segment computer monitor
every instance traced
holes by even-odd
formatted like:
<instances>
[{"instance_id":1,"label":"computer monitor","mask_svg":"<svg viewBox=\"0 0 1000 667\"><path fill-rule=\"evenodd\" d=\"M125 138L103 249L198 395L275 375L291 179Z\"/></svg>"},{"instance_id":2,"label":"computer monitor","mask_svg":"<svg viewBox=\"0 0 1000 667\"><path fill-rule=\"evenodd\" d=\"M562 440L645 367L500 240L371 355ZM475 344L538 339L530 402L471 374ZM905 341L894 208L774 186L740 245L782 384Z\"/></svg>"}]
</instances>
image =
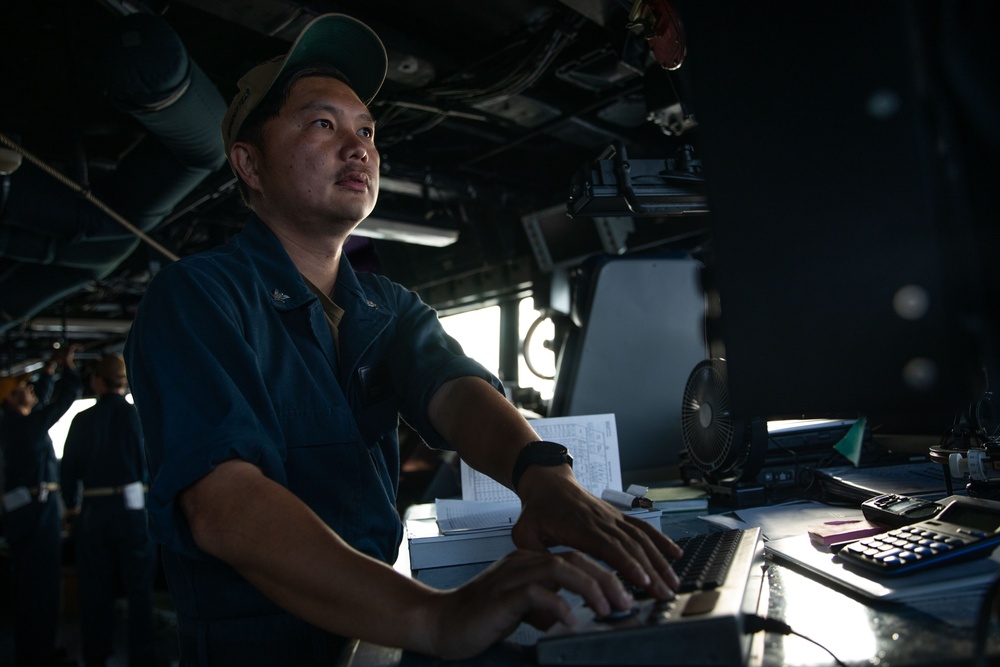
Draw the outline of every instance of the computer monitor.
<instances>
[{"instance_id":1,"label":"computer monitor","mask_svg":"<svg viewBox=\"0 0 1000 667\"><path fill-rule=\"evenodd\" d=\"M689 46L684 75L689 76L706 184L713 242L708 289L717 290L721 312L712 349L726 359L732 410L744 417L867 417L875 428L944 436L957 412L985 390L984 377L995 367L1000 249L997 238L998 135L997 10L993 3L832 2L736 3L700 0L683 6Z\"/></svg>"},{"instance_id":2,"label":"computer monitor","mask_svg":"<svg viewBox=\"0 0 1000 667\"><path fill-rule=\"evenodd\" d=\"M688 256L653 253L618 257L602 256L591 261L579 275L577 298L582 326L571 331L559 351L559 363L549 416L560 416L614 413L623 485L648 484L677 478L683 445L681 410L686 381L692 369L706 357L704 329L705 304L700 282L702 264Z\"/></svg>"}]
</instances>

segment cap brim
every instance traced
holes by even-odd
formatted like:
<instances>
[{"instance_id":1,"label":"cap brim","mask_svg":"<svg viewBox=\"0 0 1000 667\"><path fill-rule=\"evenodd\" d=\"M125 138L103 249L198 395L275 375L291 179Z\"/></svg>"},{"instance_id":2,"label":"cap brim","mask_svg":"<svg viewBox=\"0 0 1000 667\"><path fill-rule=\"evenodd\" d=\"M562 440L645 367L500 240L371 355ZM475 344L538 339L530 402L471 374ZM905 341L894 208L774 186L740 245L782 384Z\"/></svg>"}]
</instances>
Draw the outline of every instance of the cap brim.
<instances>
[{"instance_id":1,"label":"cap brim","mask_svg":"<svg viewBox=\"0 0 1000 667\"><path fill-rule=\"evenodd\" d=\"M288 52L282 71L292 66L308 63L321 63L333 66L347 77L352 88L365 104L369 104L377 94L383 83L387 72L387 55L383 44L374 31L362 22L344 14L326 14L316 18L305 27Z\"/></svg>"},{"instance_id":2,"label":"cap brim","mask_svg":"<svg viewBox=\"0 0 1000 667\"><path fill-rule=\"evenodd\" d=\"M357 95L366 105L370 104L381 87L387 72L387 57L384 45L374 31L362 22L343 14L323 14L305 26L285 56L280 56L260 64L248 72L238 83L239 93L231 102L222 122L223 143L227 158L245 120L268 94L276 81L291 67L302 65L326 65L340 72Z\"/></svg>"}]
</instances>

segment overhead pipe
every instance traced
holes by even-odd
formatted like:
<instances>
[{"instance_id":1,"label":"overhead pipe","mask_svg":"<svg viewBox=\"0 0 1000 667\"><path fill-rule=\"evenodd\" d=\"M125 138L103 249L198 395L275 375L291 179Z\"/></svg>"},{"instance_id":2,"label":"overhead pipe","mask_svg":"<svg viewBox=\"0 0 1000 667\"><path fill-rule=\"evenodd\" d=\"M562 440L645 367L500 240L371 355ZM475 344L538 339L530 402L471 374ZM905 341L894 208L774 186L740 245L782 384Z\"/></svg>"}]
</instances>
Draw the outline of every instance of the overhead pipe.
<instances>
[{"instance_id":1,"label":"overhead pipe","mask_svg":"<svg viewBox=\"0 0 1000 667\"><path fill-rule=\"evenodd\" d=\"M99 208L34 165L26 164L7 177L9 189L0 218L0 256L21 262L0 279L0 333L113 272L138 246L136 231L149 232L209 175L226 162L219 129L226 106L222 96L189 55L175 32L165 20L152 14L138 13L123 17L105 57L109 95L113 102L143 125L148 134L107 179L93 184L93 192L108 208ZM122 225L119 216L134 226Z\"/></svg>"}]
</instances>

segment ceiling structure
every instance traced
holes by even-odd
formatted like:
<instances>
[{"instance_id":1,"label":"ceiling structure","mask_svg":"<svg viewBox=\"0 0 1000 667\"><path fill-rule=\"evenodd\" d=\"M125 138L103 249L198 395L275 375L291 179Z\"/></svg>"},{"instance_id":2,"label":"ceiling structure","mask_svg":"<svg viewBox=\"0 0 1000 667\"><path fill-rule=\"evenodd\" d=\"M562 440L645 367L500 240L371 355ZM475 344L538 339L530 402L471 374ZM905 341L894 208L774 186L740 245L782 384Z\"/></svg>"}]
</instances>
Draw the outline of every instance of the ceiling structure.
<instances>
[{"instance_id":1,"label":"ceiling structure","mask_svg":"<svg viewBox=\"0 0 1000 667\"><path fill-rule=\"evenodd\" d=\"M599 250L620 252L695 239L701 231L698 164L691 146L697 127L683 99L684 29L668 0L505 0L488 4L458 0L407 1L185 0L52 0L42 3L0 4L6 54L0 63L0 154L22 162L0 184L0 373L21 371L59 344L76 341L93 354L120 348L146 284L166 262L228 241L247 216L222 153L218 125L239 76L259 61L284 52L307 21L325 12L344 12L367 22L382 37L389 55L389 78L372 106L382 160L380 197L366 236L355 236L347 250L355 263L384 273L414 289L443 313L513 296L571 259ZM382 222L389 228L436 232L432 245L374 239ZM613 183L630 167L637 189L652 188L648 211L632 190L622 193ZM612 196L598 202L602 183ZM545 245L559 237L558 253ZM565 216L571 199L575 216Z\"/></svg>"}]
</instances>

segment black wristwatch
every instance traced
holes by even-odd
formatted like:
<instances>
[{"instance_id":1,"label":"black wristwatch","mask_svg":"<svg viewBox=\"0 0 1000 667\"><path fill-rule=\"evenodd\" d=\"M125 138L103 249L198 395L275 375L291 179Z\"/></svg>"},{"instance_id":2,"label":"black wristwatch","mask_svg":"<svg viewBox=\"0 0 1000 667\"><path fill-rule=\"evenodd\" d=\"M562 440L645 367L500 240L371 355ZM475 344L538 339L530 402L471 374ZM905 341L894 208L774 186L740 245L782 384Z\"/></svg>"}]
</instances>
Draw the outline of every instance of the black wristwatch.
<instances>
[{"instance_id":1,"label":"black wristwatch","mask_svg":"<svg viewBox=\"0 0 1000 667\"><path fill-rule=\"evenodd\" d=\"M547 441L535 441L527 444L520 452L514 466L511 476L512 487L516 493L521 476L530 465L554 466L568 464L572 467L573 458L565 446L558 443Z\"/></svg>"}]
</instances>

